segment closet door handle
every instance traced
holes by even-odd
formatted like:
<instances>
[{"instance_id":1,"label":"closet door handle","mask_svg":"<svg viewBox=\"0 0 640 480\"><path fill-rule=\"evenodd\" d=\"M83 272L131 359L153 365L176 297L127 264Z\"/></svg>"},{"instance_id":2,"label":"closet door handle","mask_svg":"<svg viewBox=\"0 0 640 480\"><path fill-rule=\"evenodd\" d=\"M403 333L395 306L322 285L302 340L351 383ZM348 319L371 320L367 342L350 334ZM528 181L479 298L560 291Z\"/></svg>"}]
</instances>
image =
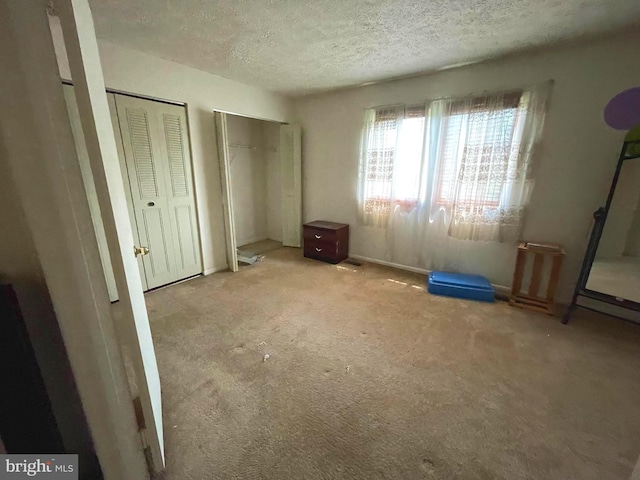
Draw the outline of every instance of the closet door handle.
<instances>
[{"instance_id":1,"label":"closet door handle","mask_svg":"<svg viewBox=\"0 0 640 480\"><path fill-rule=\"evenodd\" d=\"M144 256L148 254L149 252L149 248L147 247L141 246L143 247L138 247L134 245L134 256L137 257L140 255Z\"/></svg>"},{"instance_id":2,"label":"closet door handle","mask_svg":"<svg viewBox=\"0 0 640 480\"><path fill-rule=\"evenodd\" d=\"M323 250L321 248L317 248L316 246L315 250L318 252L321 252Z\"/></svg>"},{"instance_id":3,"label":"closet door handle","mask_svg":"<svg viewBox=\"0 0 640 480\"><path fill-rule=\"evenodd\" d=\"M315 238L317 239L321 239L322 236L320 235L314 234Z\"/></svg>"},{"instance_id":4,"label":"closet door handle","mask_svg":"<svg viewBox=\"0 0 640 480\"><path fill-rule=\"evenodd\" d=\"M155 202L151 201L147 203L147 206L151 207L155 206Z\"/></svg>"}]
</instances>

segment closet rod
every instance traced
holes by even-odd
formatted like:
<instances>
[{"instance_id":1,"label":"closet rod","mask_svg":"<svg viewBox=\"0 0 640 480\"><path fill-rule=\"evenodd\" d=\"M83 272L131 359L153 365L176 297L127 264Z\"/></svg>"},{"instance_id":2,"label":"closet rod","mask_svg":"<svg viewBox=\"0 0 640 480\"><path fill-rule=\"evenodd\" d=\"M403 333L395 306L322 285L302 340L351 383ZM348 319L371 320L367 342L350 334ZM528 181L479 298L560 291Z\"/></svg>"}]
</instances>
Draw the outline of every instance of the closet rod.
<instances>
[{"instance_id":1,"label":"closet rod","mask_svg":"<svg viewBox=\"0 0 640 480\"><path fill-rule=\"evenodd\" d=\"M258 146L243 144L237 144L231 143L230 142L229 147L239 148L243 148L255 150L262 147Z\"/></svg>"},{"instance_id":2,"label":"closet rod","mask_svg":"<svg viewBox=\"0 0 640 480\"><path fill-rule=\"evenodd\" d=\"M241 148L255 150L262 148L266 148L265 147L245 144L230 143L228 147L235 148ZM277 152L277 148L273 147L269 147L268 150L272 151Z\"/></svg>"}]
</instances>

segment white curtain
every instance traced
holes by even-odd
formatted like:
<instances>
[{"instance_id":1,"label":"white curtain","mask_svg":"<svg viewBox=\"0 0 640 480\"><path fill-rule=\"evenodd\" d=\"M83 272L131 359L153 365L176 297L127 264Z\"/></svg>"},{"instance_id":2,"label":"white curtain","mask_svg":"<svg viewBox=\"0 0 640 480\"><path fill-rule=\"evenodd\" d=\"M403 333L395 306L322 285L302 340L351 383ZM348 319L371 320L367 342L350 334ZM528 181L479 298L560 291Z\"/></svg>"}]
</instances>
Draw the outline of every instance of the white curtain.
<instances>
[{"instance_id":1,"label":"white curtain","mask_svg":"<svg viewBox=\"0 0 640 480\"><path fill-rule=\"evenodd\" d=\"M514 241L518 238L523 222L525 209L533 186L532 165L534 146L539 139L543 119L548 88L546 84L520 92L501 92L487 96L436 100L429 105L429 129L438 135L429 141L430 159L435 165L436 171L433 180L437 183L431 195L432 221L440 214L448 225L449 236L462 239L498 241Z\"/></svg>"},{"instance_id":2,"label":"white curtain","mask_svg":"<svg viewBox=\"0 0 640 480\"><path fill-rule=\"evenodd\" d=\"M425 107L393 107L368 111L362 146L359 199L360 220L362 224L385 228L386 258L392 262L424 268L473 271L479 272L480 257L490 255L498 262L502 255L506 261L512 256L513 242L519 238L533 184L532 167L536 144L539 140L551 82L519 91L507 91L479 96L440 99L428 102Z\"/></svg>"},{"instance_id":3,"label":"white curtain","mask_svg":"<svg viewBox=\"0 0 640 480\"><path fill-rule=\"evenodd\" d=\"M416 172L420 170L423 147L425 108L421 106L407 107L402 105L366 110L362 139L359 177L358 208L360 224L378 227L386 227L391 213L397 208L404 209L416 206L419 188Z\"/></svg>"}]
</instances>

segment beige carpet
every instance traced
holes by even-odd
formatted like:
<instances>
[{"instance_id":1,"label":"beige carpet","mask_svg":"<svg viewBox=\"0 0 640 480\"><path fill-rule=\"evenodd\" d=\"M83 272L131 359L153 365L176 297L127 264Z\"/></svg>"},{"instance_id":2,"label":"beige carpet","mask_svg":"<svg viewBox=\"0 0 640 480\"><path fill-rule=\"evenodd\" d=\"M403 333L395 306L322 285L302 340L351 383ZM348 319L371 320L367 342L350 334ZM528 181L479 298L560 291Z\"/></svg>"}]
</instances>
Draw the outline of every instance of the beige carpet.
<instances>
[{"instance_id":1,"label":"beige carpet","mask_svg":"<svg viewBox=\"0 0 640 480\"><path fill-rule=\"evenodd\" d=\"M376 266L331 265L303 258L300 250L284 248L268 254L265 260L237 273L218 273L147 294L163 389L167 479L298 479L627 479L640 452L640 327L594 314L578 313L572 324L564 326L556 319L511 308L505 303L488 304L431 296L423 290L424 277Z\"/></svg>"}]
</instances>

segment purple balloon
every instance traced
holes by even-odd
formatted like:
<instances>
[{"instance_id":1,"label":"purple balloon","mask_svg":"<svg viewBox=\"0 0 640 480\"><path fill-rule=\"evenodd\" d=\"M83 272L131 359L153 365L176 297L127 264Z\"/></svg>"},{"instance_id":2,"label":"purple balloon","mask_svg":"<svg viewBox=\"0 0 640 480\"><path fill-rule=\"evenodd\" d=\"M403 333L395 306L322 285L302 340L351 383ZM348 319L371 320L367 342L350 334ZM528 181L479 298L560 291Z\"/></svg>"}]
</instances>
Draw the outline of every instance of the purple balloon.
<instances>
[{"instance_id":1,"label":"purple balloon","mask_svg":"<svg viewBox=\"0 0 640 480\"><path fill-rule=\"evenodd\" d=\"M629 130L640 123L640 87L633 87L618 94L611 99L605 108L604 113L605 122L611 127L618 130Z\"/></svg>"}]
</instances>

